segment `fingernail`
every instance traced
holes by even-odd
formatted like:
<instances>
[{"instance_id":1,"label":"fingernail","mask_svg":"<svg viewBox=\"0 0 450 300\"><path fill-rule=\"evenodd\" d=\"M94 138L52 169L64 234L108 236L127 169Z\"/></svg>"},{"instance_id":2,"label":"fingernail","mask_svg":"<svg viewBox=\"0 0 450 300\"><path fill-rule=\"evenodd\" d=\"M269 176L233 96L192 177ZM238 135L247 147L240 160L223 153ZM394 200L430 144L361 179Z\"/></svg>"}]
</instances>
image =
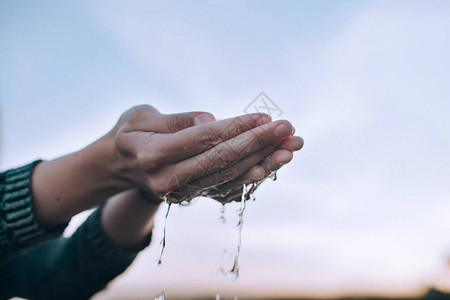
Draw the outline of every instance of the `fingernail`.
<instances>
[{"instance_id":1,"label":"fingernail","mask_svg":"<svg viewBox=\"0 0 450 300\"><path fill-rule=\"evenodd\" d=\"M214 117L213 119L212 115L205 113L204 113L197 115L194 119L194 124L197 125L205 124L214 121Z\"/></svg>"},{"instance_id":2,"label":"fingernail","mask_svg":"<svg viewBox=\"0 0 450 300\"><path fill-rule=\"evenodd\" d=\"M274 132L275 136L278 137L284 137L290 134L291 132L291 131L286 125L282 124L281 124L277 126Z\"/></svg>"}]
</instances>

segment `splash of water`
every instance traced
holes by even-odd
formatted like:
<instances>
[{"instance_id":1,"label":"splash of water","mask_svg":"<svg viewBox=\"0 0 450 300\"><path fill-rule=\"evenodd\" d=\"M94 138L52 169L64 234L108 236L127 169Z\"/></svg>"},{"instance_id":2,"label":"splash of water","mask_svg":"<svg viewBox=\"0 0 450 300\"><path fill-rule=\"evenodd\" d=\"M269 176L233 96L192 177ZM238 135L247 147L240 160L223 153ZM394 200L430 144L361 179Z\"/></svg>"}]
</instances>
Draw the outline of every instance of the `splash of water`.
<instances>
[{"instance_id":1,"label":"splash of water","mask_svg":"<svg viewBox=\"0 0 450 300\"><path fill-rule=\"evenodd\" d=\"M167 209L165 214L165 218L163 230L163 236L160 245L161 245L160 249L160 253L159 258L157 263L159 266L162 262L162 256L165 248L166 242L166 230L167 220L171 205L171 203L168 203ZM164 298L161 299L165 299L165 296Z\"/></svg>"},{"instance_id":2,"label":"splash of water","mask_svg":"<svg viewBox=\"0 0 450 300\"><path fill-rule=\"evenodd\" d=\"M156 300L166 300L165 293L163 292L159 294L153 299Z\"/></svg>"}]
</instances>

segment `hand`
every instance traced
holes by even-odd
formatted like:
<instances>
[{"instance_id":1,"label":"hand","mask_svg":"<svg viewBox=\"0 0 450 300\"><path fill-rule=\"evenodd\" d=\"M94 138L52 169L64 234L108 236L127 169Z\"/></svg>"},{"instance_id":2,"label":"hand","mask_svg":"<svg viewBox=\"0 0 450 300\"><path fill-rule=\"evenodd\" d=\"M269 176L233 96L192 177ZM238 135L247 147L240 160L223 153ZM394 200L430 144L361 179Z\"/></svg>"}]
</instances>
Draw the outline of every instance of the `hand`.
<instances>
[{"instance_id":1,"label":"hand","mask_svg":"<svg viewBox=\"0 0 450 300\"><path fill-rule=\"evenodd\" d=\"M210 114L198 112L169 115L160 114L156 109L150 106L138 106L124 113L115 127L108 135L114 139L114 143L121 165L121 177L136 187L155 193L159 197L163 197L180 189L187 184L197 181L200 188L236 179L260 162L271 153L282 143L284 139L292 134L293 128L289 122L283 120L270 123L270 117L264 114L251 114L225 120L205 123L200 120L213 121L214 117Z\"/></svg>"},{"instance_id":2,"label":"hand","mask_svg":"<svg viewBox=\"0 0 450 300\"><path fill-rule=\"evenodd\" d=\"M304 143L302 138L299 137L289 136L283 142L275 151L258 164L251 168L244 174L233 180L224 183L211 186L207 188L199 188L198 186L201 179L186 185L177 192L183 195L189 195L183 200L188 200L200 196L212 198L223 204L234 201L241 201L243 190L243 185L253 183L252 187L252 192L275 171L279 170L284 165L290 162L293 157L293 152L301 149Z\"/></svg>"}]
</instances>

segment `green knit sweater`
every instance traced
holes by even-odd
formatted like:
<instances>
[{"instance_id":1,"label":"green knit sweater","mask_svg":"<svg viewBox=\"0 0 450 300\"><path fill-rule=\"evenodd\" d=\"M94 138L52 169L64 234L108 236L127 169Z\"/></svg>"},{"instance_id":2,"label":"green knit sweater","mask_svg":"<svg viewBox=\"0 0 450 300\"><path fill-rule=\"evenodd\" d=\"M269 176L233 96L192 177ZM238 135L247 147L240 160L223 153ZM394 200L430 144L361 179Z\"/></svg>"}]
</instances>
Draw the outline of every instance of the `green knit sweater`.
<instances>
[{"instance_id":1,"label":"green knit sweater","mask_svg":"<svg viewBox=\"0 0 450 300\"><path fill-rule=\"evenodd\" d=\"M33 213L30 181L33 168L40 161L36 161L28 165L5 172L0 174L0 299L6 299L16 296L32 299L87 299L97 292L105 287L107 283L123 272L132 262L138 253L150 243L151 234L136 248L128 249L120 247L112 242L104 232L100 221L101 207L95 210L70 238L60 238L62 233L67 224L50 231L43 228L36 222Z\"/></svg>"}]
</instances>

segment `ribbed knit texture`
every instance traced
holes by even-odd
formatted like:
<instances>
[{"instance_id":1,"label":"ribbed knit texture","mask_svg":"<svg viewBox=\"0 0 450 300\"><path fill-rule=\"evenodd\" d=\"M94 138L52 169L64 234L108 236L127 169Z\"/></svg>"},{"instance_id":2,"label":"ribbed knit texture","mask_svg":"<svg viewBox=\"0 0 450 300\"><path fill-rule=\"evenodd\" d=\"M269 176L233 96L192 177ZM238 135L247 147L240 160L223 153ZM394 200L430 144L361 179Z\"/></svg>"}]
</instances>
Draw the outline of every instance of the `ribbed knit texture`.
<instances>
[{"instance_id":1,"label":"ribbed knit texture","mask_svg":"<svg viewBox=\"0 0 450 300\"><path fill-rule=\"evenodd\" d=\"M101 223L101 214L102 206L93 212L89 217L70 238L58 238L40 242L61 235L65 225L51 231L41 228L34 218L32 206L31 189L31 176L34 166L40 161L36 161L26 166L8 171L0 174L0 300L7 299L16 296L37 300L42 299L87 299L103 288L113 279L124 271L132 262L138 253L150 243L151 233L139 244L131 248L123 248L112 242L103 229Z\"/></svg>"},{"instance_id":2,"label":"ribbed knit texture","mask_svg":"<svg viewBox=\"0 0 450 300\"><path fill-rule=\"evenodd\" d=\"M34 168L41 160L38 160L23 167L12 169L0 174L0 260L23 249L27 248L41 241L61 235L66 225L61 226L50 231L43 228L36 222L33 212L31 188L31 175Z\"/></svg>"},{"instance_id":3,"label":"ribbed knit texture","mask_svg":"<svg viewBox=\"0 0 450 300\"><path fill-rule=\"evenodd\" d=\"M101 207L94 211L70 238L60 238L44 242L18 255L10 257L0 264L0 300L8 299L14 296L37 300L58 300L63 299L68 300L87 299L100 290L104 289L107 284L126 269L132 262L138 253L150 243L151 233L133 248L123 248L112 242L103 229L101 223Z\"/></svg>"}]
</instances>

